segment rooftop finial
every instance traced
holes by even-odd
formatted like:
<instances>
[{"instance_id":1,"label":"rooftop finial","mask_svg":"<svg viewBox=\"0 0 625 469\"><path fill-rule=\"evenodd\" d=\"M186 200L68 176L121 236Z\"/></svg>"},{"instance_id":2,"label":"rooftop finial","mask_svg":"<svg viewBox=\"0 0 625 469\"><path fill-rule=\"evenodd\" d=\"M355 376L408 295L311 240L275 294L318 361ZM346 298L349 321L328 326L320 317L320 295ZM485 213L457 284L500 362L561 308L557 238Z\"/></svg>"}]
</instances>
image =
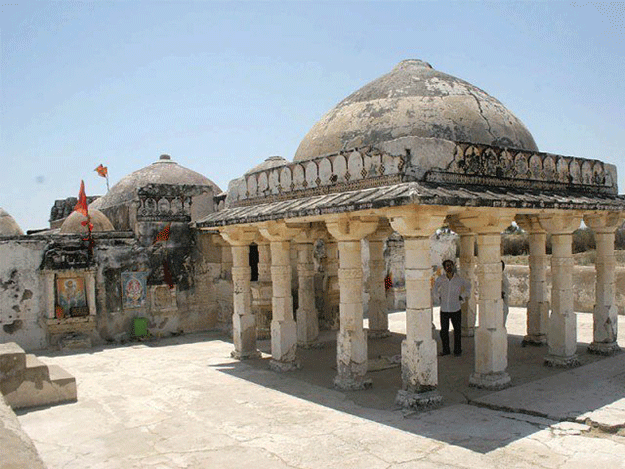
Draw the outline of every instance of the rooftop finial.
<instances>
[{"instance_id":1,"label":"rooftop finial","mask_svg":"<svg viewBox=\"0 0 625 469\"><path fill-rule=\"evenodd\" d=\"M159 159L162 160L171 160L171 156L167 154L161 154Z\"/></svg>"}]
</instances>

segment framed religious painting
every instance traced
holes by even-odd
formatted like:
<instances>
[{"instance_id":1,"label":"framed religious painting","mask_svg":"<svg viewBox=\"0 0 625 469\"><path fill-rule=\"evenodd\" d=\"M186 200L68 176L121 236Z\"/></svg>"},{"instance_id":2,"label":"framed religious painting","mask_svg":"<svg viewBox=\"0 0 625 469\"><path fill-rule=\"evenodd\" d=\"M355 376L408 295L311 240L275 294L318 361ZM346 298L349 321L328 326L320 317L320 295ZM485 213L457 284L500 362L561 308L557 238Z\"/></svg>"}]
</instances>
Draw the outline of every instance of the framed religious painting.
<instances>
[{"instance_id":1,"label":"framed religious painting","mask_svg":"<svg viewBox=\"0 0 625 469\"><path fill-rule=\"evenodd\" d=\"M122 272L121 275L122 288L123 306L124 309L141 307L145 306L146 300L146 287L148 272Z\"/></svg>"},{"instance_id":2,"label":"framed religious painting","mask_svg":"<svg viewBox=\"0 0 625 469\"><path fill-rule=\"evenodd\" d=\"M83 313L89 314L88 310L84 278L82 277L65 277L61 278L57 278L56 287L57 287L56 308L56 315L58 319L69 317L86 315Z\"/></svg>"}]
</instances>

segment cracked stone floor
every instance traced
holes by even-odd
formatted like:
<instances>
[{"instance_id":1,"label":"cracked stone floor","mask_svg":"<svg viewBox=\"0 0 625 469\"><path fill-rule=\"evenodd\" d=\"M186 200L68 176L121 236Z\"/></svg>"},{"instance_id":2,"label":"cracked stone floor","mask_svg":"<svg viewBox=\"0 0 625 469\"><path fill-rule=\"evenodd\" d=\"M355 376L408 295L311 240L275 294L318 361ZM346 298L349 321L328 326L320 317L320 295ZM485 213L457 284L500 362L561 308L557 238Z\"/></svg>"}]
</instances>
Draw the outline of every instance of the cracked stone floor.
<instances>
[{"instance_id":1,"label":"cracked stone floor","mask_svg":"<svg viewBox=\"0 0 625 469\"><path fill-rule=\"evenodd\" d=\"M332 332L322 334L323 348L298 351L303 369L281 374L268 370L269 341L258 341L264 358L239 363L230 357L232 343L219 333L195 334L69 354L53 353L40 355L47 363L57 363L77 377L79 402L18 413L20 423L34 442L45 464L51 469L184 468L312 468L532 468L583 468L596 467L625 468L625 429L625 414L619 406L625 396L625 383L619 387L625 354L606 359L585 353L585 346L592 338L592 315L578 313L578 335L581 367L569 372L542 366L545 347L521 347L525 310L512 307L509 319L509 369L513 387L496 393L467 386L474 359L472 338L463 338L463 357L439 357L439 389L444 399L444 407L419 414L396 409L393 400L400 383L400 369L390 365L369 373L374 385L370 390L344 393L333 389L335 346ZM403 312L390 315L391 338L369 340L369 357L378 364L398 353L405 326ZM583 417L583 412L599 412L618 420L614 426L602 427ZM582 384L585 376L591 376L593 385ZM625 331L625 317L620 316L621 331ZM575 387L585 392L576 395Z\"/></svg>"}]
</instances>

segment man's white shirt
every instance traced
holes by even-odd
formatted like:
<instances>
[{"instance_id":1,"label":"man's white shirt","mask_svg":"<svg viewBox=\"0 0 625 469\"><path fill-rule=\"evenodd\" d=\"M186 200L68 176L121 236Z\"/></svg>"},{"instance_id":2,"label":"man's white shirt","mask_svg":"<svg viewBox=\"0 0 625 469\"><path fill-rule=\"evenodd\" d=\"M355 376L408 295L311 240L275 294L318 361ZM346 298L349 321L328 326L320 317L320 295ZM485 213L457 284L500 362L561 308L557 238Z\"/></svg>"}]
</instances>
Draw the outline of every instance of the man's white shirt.
<instances>
[{"instance_id":1,"label":"man's white shirt","mask_svg":"<svg viewBox=\"0 0 625 469\"><path fill-rule=\"evenodd\" d=\"M443 312L455 312L461 310L461 304L469 297L471 289L471 284L461 277L455 274L450 280L445 273L436 279L433 290L433 297L439 300L442 313Z\"/></svg>"}]
</instances>

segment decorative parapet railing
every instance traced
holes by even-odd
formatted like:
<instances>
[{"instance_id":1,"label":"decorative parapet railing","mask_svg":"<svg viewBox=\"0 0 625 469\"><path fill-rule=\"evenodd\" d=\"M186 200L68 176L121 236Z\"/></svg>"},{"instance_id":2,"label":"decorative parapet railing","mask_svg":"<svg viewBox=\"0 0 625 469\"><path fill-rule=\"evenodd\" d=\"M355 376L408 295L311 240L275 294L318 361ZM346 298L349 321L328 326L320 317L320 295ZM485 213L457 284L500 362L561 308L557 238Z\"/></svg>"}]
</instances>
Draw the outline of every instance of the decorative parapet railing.
<instances>
[{"instance_id":1,"label":"decorative parapet railing","mask_svg":"<svg viewBox=\"0 0 625 469\"><path fill-rule=\"evenodd\" d=\"M478 144L408 137L381 144L377 147L360 148L252 173L231 182L226 202L226 206L242 206L393 184L412 181L466 185L505 187L552 191L574 191L591 194L617 194L616 178L616 167L599 161L545 153L510 149Z\"/></svg>"},{"instance_id":2,"label":"decorative parapet railing","mask_svg":"<svg viewBox=\"0 0 625 469\"><path fill-rule=\"evenodd\" d=\"M191 212L192 196L199 194L204 189L203 186L160 184L150 184L136 189L137 221L172 221L187 222L191 220Z\"/></svg>"}]
</instances>

